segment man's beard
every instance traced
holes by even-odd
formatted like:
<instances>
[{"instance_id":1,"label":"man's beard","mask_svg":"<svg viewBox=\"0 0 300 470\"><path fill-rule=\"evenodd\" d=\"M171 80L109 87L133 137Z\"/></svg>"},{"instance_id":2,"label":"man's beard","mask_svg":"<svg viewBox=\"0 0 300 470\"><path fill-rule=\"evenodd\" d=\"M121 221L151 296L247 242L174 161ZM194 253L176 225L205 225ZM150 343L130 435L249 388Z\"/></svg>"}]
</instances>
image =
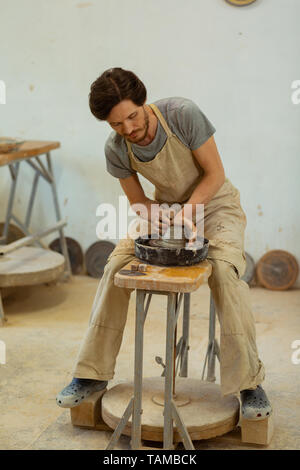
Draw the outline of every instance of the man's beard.
<instances>
[{"instance_id":1,"label":"man's beard","mask_svg":"<svg viewBox=\"0 0 300 470\"><path fill-rule=\"evenodd\" d=\"M141 137L137 140L135 138L131 139L129 138L127 139L134 143L138 143L144 140L148 132L149 126L149 117L143 106L144 118L144 127L135 132L141 131L141 130L145 129L143 136Z\"/></svg>"}]
</instances>

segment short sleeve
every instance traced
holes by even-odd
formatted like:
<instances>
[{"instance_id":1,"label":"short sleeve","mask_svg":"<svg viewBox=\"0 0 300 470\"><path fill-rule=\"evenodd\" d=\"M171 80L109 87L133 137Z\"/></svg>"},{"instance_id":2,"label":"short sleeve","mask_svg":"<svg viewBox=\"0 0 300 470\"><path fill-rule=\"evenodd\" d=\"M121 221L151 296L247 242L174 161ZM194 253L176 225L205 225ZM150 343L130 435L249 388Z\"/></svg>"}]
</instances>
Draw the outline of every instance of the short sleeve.
<instances>
[{"instance_id":1,"label":"short sleeve","mask_svg":"<svg viewBox=\"0 0 300 470\"><path fill-rule=\"evenodd\" d=\"M206 116L195 103L191 100L184 100L181 106L179 111L181 115L178 121L181 128L180 130L185 137L186 142L187 142L190 149L194 150L200 147L204 143L215 133L216 129Z\"/></svg>"},{"instance_id":2,"label":"short sleeve","mask_svg":"<svg viewBox=\"0 0 300 470\"><path fill-rule=\"evenodd\" d=\"M126 178L135 174L135 171L131 169L130 163L126 161L128 158L126 155L121 158L116 152L113 148L112 144L109 139L105 145L104 152L105 150L106 164L106 168L109 173L113 176L117 178ZM120 154L123 152L120 148Z\"/></svg>"}]
</instances>

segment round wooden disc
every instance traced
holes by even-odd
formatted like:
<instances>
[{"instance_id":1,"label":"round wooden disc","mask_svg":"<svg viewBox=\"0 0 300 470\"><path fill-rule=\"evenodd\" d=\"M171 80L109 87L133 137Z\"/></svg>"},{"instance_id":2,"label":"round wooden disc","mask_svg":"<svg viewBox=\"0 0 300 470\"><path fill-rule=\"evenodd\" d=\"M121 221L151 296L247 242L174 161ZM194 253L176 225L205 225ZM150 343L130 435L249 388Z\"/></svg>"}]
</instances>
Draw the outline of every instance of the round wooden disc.
<instances>
[{"instance_id":1,"label":"round wooden disc","mask_svg":"<svg viewBox=\"0 0 300 470\"><path fill-rule=\"evenodd\" d=\"M253 278L255 271L255 263L252 257L246 252L245 251L246 261L246 269L244 274L241 279L248 283L250 283Z\"/></svg>"},{"instance_id":2,"label":"round wooden disc","mask_svg":"<svg viewBox=\"0 0 300 470\"><path fill-rule=\"evenodd\" d=\"M97 241L90 246L86 252L85 257L86 266L87 272L90 276L96 278L100 278L103 274L104 268L108 257L115 247L114 243L107 241Z\"/></svg>"},{"instance_id":3,"label":"round wooden disc","mask_svg":"<svg viewBox=\"0 0 300 470\"><path fill-rule=\"evenodd\" d=\"M225 397L221 396L220 385L195 379L176 377L176 383L175 392L178 397L184 397L186 403L181 401L180 414L192 440L209 439L229 432L237 425L239 417L239 400L233 395ZM152 399L164 392L164 377L159 377L143 379L142 418L142 439L162 442L164 423L163 412L164 408ZM102 417L106 424L113 429L117 427L133 394L133 382L119 384L111 388L102 397ZM131 436L132 415L122 432L127 436ZM174 422L174 443L182 440Z\"/></svg>"},{"instance_id":4,"label":"round wooden disc","mask_svg":"<svg viewBox=\"0 0 300 470\"><path fill-rule=\"evenodd\" d=\"M65 258L61 254L53 252L53 251L35 247L27 246L17 249L4 255L0 256L0 287L21 286L40 284L54 280L64 271Z\"/></svg>"},{"instance_id":5,"label":"round wooden disc","mask_svg":"<svg viewBox=\"0 0 300 470\"><path fill-rule=\"evenodd\" d=\"M227 2L228 3L229 3L235 6L245 6L255 2L257 0L226 0Z\"/></svg>"},{"instance_id":6,"label":"round wooden disc","mask_svg":"<svg viewBox=\"0 0 300 470\"><path fill-rule=\"evenodd\" d=\"M174 397L173 395L173 400L176 406L179 407L186 405L190 402L191 398L186 394L183 395L182 393L176 393ZM163 406L164 406L164 391L161 392L153 395L152 398L153 402L158 405Z\"/></svg>"},{"instance_id":7,"label":"round wooden disc","mask_svg":"<svg viewBox=\"0 0 300 470\"><path fill-rule=\"evenodd\" d=\"M69 237L65 237L68 252L71 266L72 274L77 274L81 273L83 266L83 252L79 243L74 239ZM60 238L57 238L49 244L49 248L52 250L62 254L62 251L60 242Z\"/></svg>"},{"instance_id":8,"label":"round wooden disc","mask_svg":"<svg viewBox=\"0 0 300 470\"><path fill-rule=\"evenodd\" d=\"M285 290L293 286L298 276L299 268L296 258L288 252L283 250L273 250L268 252L258 261L256 269L257 278L260 284L268 289L277 290Z\"/></svg>"},{"instance_id":9,"label":"round wooden disc","mask_svg":"<svg viewBox=\"0 0 300 470\"><path fill-rule=\"evenodd\" d=\"M9 224L8 236L7 239L6 244L12 243L12 242L17 240L26 236L26 235L20 228L13 224ZM0 224L0 236L2 236L5 224L6 223L2 222Z\"/></svg>"}]
</instances>

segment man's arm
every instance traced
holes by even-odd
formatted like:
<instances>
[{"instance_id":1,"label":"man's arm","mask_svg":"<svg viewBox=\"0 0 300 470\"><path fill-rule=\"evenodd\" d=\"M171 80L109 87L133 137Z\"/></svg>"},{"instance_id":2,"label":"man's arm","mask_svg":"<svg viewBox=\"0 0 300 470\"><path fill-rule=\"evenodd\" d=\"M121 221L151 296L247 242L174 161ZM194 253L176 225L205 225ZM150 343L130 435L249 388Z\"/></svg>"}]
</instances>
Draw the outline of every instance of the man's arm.
<instances>
[{"instance_id":1,"label":"man's arm","mask_svg":"<svg viewBox=\"0 0 300 470\"><path fill-rule=\"evenodd\" d=\"M127 197L129 201L130 205L138 203L144 204L151 199L147 198L141 185L137 174L134 174L126 178L119 178L119 181L123 190Z\"/></svg>"},{"instance_id":2,"label":"man's arm","mask_svg":"<svg viewBox=\"0 0 300 470\"><path fill-rule=\"evenodd\" d=\"M194 156L204 170L204 174L200 183L198 184L186 204L207 204L222 186L225 180L225 174L222 162L213 135L206 142L197 149L192 151L193 156ZM193 206L193 213L195 213L195 206Z\"/></svg>"},{"instance_id":3,"label":"man's arm","mask_svg":"<svg viewBox=\"0 0 300 470\"><path fill-rule=\"evenodd\" d=\"M221 187L225 180L225 174L222 162L213 135L206 142L197 149L192 151L193 155L204 170L204 176L193 192L187 203L192 204L200 203L207 204ZM156 202L146 197L143 189L141 185L137 174L135 174L126 178L119 178L120 183L131 205L137 203L141 203L145 204L150 201L153 203Z\"/></svg>"},{"instance_id":4,"label":"man's arm","mask_svg":"<svg viewBox=\"0 0 300 470\"><path fill-rule=\"evenodd\" d=\"M149 220L153 217L152 223L154 228L161 230L165 230L168 228L169 218L168 210L165 215L163 210L159 210L159 203L156 201L148 198L145 194L143 189L141 185L137 173L129 177L120 179L119 180L122 188L128 199L130 204L137 214L143 218ZM144 209L142 211L137 208L133 206L136 204L142 204ZM151 209L151 204L153 206Z\"/></svg>"}]
</instances>

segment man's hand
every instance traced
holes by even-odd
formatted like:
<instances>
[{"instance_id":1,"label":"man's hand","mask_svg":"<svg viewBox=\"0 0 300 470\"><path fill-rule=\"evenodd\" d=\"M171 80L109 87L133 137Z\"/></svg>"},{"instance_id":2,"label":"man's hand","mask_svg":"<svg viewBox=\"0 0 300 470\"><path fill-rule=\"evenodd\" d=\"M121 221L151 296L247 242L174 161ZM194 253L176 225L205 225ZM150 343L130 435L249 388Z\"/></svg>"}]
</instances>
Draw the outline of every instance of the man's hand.
<instances>
[{"instance_id":1,"label":"man's hand","mask_svg":"<svg viewBox=\"0 0 300 470\"><path fill-rule=\"evenodd\" d=\"M132 205L132 209L143 219L151 223L151 233L158 234L161 238L167 232L170 226L180 227L178 237L182 236L188 240L187 247L192 246L195 242L197 238L197 229L193 221L185 215L183 209L176 213L175 211L170 209L168 204L160 204L154 200L147 199L142 203Z\"/></svg>"},{"instance_id":2,"label":"man's hand","mask_svg":"<svg viewBox=\"0 0 300 470\"><path fill-rule=\"evenodd\" d=\"M183 211L182 210L176 214L172 222L174 226L178 225L184 228L184 235L188 240L188 245L189 245L193 244L196 240L197 236L197 229L195 225L192 220L185 216Z\"/></svg>"},{"instance_id":3,"label":"man's hand","mask_svg":"<svg viewBox=\"0 0 300 470\"><path fill-rule=\"evenodd\" d=\"M131 205L132 208L141 218L150 222L154 233L159 233L160 236L167 230L170 222L169 214L169 210L160 205L157 201L148 199L140 203L136 203Z\"/></svg>"}]
</instances>

